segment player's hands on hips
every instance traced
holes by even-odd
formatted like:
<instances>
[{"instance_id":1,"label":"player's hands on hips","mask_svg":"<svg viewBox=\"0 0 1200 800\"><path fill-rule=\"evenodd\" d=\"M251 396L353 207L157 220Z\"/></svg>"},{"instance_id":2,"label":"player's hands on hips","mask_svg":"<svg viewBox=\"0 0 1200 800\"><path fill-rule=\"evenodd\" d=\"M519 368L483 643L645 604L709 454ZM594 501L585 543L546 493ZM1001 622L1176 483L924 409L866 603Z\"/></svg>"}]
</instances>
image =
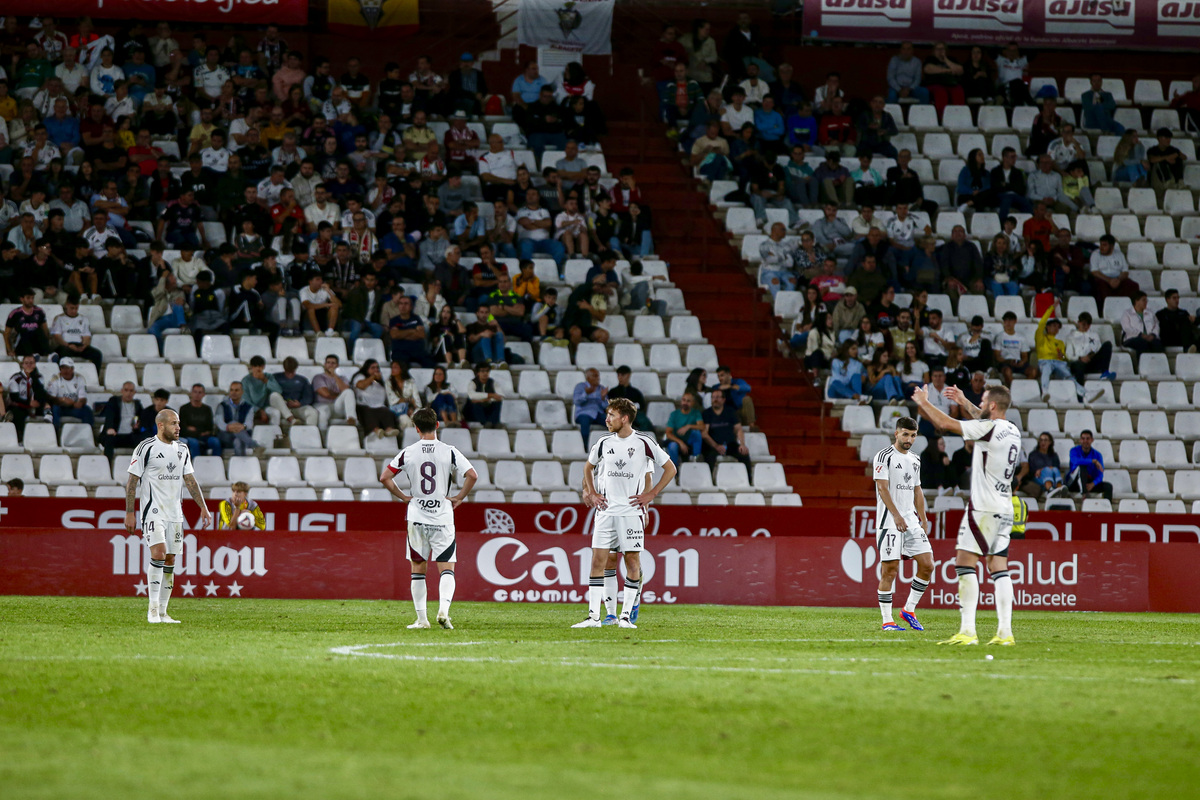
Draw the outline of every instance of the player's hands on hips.
<instances>
[{"instance_id":1,"label":"player's hands on hips","mask_svg":"<svg viewBox=\"0 0 1200 800\"><path fill-rule=\"evenodd\" d=\"M465 500L465 496L460 494L461 495L456 495L449 498L453 509L457 509Z\"/></svg>"},{"instance_id":2,"label":"player's hands on hips","mask_svg":"<svg viewBox=\"0 0 1200 800\"><path fill-rule=\"evenodd\" d=\"M641 508L648 508L653 501L656 495L651 491L645 491L631 498L634 505Z\"/></svg>"},{"instance_id":3,"label":"player's hands on hips","mask_svg":"<svg viewBox=\"0 0 1200 800\"><path fill-rule=\"evenodd\" d=\"M136 532L136 520L134 512L126 512L125 517L125 528L128 533L132 534Z\"/></svg>"}]
</instances>

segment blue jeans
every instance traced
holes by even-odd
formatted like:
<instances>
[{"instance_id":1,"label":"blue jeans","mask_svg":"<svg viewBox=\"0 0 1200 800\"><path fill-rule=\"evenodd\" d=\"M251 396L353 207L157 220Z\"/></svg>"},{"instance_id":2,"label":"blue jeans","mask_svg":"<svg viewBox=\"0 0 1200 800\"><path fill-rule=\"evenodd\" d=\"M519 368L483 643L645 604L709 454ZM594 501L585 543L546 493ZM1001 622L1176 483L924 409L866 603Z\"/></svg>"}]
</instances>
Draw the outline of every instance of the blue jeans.
<instances>
[{"instance_id":1,"label":"blue jeans","mask_svg":"<svg viewBox=\"0 0 1200 800\"><path fill-rule=\"evenodd\" d=\"M201 455L206 448L209 455L220 456L222 452L222 448L220 440L217 436L207 436L202 439L189 437L185 439L191 455L193 459Z\"/></svg>"},{"instance_id":2,"label":"blue jeans","mask_svg":"<svg viewBox=\"0 0 1200 800\"><path fill-rule=\"evenodd\" d=\"M1121 182L1127 181L1135 183L1148 177L1146 169L1140 164L1124 165L1117 168L1113 174L1113 180Z\"/></svg>"},{"instance_id":3,"label":"blue jeans","mask_svg":"<svg viewBox=\"0 0 1200 800\"><path fill-rule=\"evenodd\" d=\"M830 398L837 399L849 399L856 395L862 395L863 393L861 374L854 374L847 380L829 380L827 393Z\"/></svg>"},{"instance_id":4,"label":"blue jeans","mask_svg":"<svg viewBox=\"0 0 1200 800\"><path fill-rule=\"evenodd\" d=\"M172 304L169 308L168 312L158 319L149 327L148 332L156 337L160 345L163 343L165 329L180 328L186 325L186 318L184 306Z\"/></svg>"},{"instance_id":5,"label":"blue jeans","mask_svg":"<svg viewBox=\"0 0 1200 800\"><path fill-rule=\"evenodd\" d=\"M791 201L805 207L816 206L820 187L820 183L810 178L806 180L788 178L786 182L786 191Z\"/></svg>"},{"instance_id":6,"label":"blue jeans","mask_svg":"<svg viewBox=\"0 0 1200 800\"><path fill-rule=\"evenodd\" d=\"M482 337L471 349L471 357L476 363L483 362L500 362L505 360L505 340L503 332L497 331L490 337Z\"/></svg>"},{"instance_id":7,"label":"blue jeans","mask_svg":"<svg viewBox=\"0 0 1200 800\"><path fill-rule=\"evenodd\" d=\"M348 346L350 354L353 354L356 341L361 335L364 328L375 338L382 338L383 334L383 328L380 324L371 322L363 322L356 320L346 320L346 330L349 334Z\"/></svg>"},{"instance_id":8,"label":"blue jeans","mask_svg":"<svg viewBox=\"0 0 1200 800\"><path fill-rule=\"evenodd\" d=\"M1025 213L1032 213L1033 209L1028 199L1014 192L1005 192L999 195L998 215L1002 227L1005 220L1010 214L1011 209L1015 207L1019 211Z\"/></svg>"},{"instance_id":9,"label":"blue jeans","mask_svg":"<svg viewBox=\"0 0 1200 800\"><path fill-rule=\"evenodd\" d=\"M794 290L796 286L796 277L794 273L786 270L764 270L760 271L760 285L768 289L771 293L773 299L780 290Z\"/></svg>"},{"instance_id":10,"label":"blue jeans","mask_svg":"<svg viewBox=\"0 0 1200 800\"><path fill-rule=\"evenodd\" d=\"M56 405L52 407L52 419L54 427L57 429L61 428L63 416L70 417L81 420L84 424L91 426L94 422L94 412L88 405L81 408L68 408Z\"/></svg>"},{"instance_id":11,"label":"blue jeans","mask_svg":"<svg viewBox=\"0 0 1200 800\"><path fill-rule=\"evenodd\" d=\"M809 331L804 331L791 336L790 345L794 352L801 353L805 350L809 333Z\"/></svg>"},{"instance_id":12,"label":"blue jeans","mask_svg":"<svg viewBox=\"0 0 1200 800\"><path fill-rule=\"evenodd\" d=\"M512 243L492 243L496 251L495 255L499 258L518 258L517 248Z\"/></svg>"},{"instance_id":13,"label":"blue jeans","mask_svg":"<svg viewBox=\"0 0 1200 800\"><path fill-rule=\"evenodd\" d=\"M557 150L564 150L566 143L566 137L564 133L530 133L527 138L530 147L539 163L540 163L543 152L550 147Z\"/></svg>"},{"instance_id":14,"label":"blue jeans","mask_svg":"<svg viewBox=\"0 0 1200 800\"><path fill-rule=\"evenodd\" d=\"M199 237L195 231L174 230L167 233L165 237L165 243L182 249L185 245L199 250L200 244Z\"/></svg>"},{"instance_id":15,"label":"blue jeans","mask_svg":"<svg viewBox=\"0 0 1200 800\"><path fill-rule=\"evenodd\" d=\"M923 87L911 87L910 92L911 96L915 98L922 104L930 104L931 98L929 91ZM893 89L889 89L886 98L886 103L898 103L900 99L899 93Z\"/></svg>"},{"instance_id":16,"label":"blue jeans","mask_svg":"<svg viewBox=\"0 0 1200 800\"><path fill-rule=\"evenodd\" d=\"M585 449L589 443L591 427L594 425L603 425L605 420L601 417L594 417L582 414L576 414L576 421L579 426Z\"/></svg>"},{"instance_id":17,"label":"blue jeans","mask_svg":"<svg viewBox=\"0 0 1200 800\"><path fill-rule=\"evenodd\" d=\"M766 210L768 206L774 208L782 208L788 210L788 226L793 228L797 224L798 216L793 202L787 196L776 195L768 200L757 194L751 193L749 197L750 204L754 211L756 222L760 226L766 222Z\"/></svg>"},{"instance_id":18,"label":"blue jeans","mask_svg":"<svg viewBox=\"0 0 1200 800\"><path fill-rule=\"evenodd\" d=\"M654 245L651 232L647 230L642 232L640 240L637 244L621 244L616 237L610 238L610 244L613 248L622 252L631 259L643 257L654 253Z\"/></svg>"},{"instance_id":19,"label":"blue jeans","mask_svg":"<svg viewBox=\"0 0 1200 800\"><path fill-rule=\"evenodd\" d=\"M1010 280L1004 283L999 283L993 280L986 281L987 290L997 297L1002 296L1014 296L1019 294L1019 285L1017 281L1010 278Z\"/></svg>"},{"instance_id":20,"label":"blue jeans","mask_svg":"<svg viewBox=\"0 0 1200 800\"><path fill-rule=\"evenodd\" d=\"M902 383L898 377L894 375L883 375L879 381L869 390L870 394L875 398L881 400L904 400L904 395Z\"/></svg>"},{"instance_id":21,"label":"blue jeans","mask_svg":"<svg viewBox=\"0 0 1200 800\"><path fill-rule=\"evenodd\" d=\"M1049 391L1049 382L1056 377L1071 380L1075 383L1077 393L1082 397L1084 393L1084 388L1075 378L1066 361L1056 360L1039 360L1039 366L1041 371L1040 380L1041 389L1044 395Z\"/></svg>"},{"instance_id":22,"label":"blue jeans","mask_svg":"<svg viewBox=\"0 0 1200 800\"><path fill-rule=\"evenodd\" d=\"M682 437L687 445L689 452L689 456L696 457L700 455L703 442L701 433L697 430L692 430ZM668 441L667 448L668 453L674 464L678 467L681 461L681 451L678 443L673 441Z\"/></svg>"},{"instance_id":23,"label":"blue jeans","mask_svg":"<svg viewBox=\"0 0 1200 800\"><path fill-rule=\"evenodd\" d=\"M554 239L548 239L536 241L531 239L525 239L520 241L519 245L520 259L529 260L533 258L535 253L546 254L553 258L561 269L565 260L566 252L562 243Z\"/></svg>"},{"instance_id":24,"label":"blue jeans","mask_svg":"<svg viewBox=\"0 0 1200 800\"><path fill-rule=\"evenodd\" d=\"M698 168L700 173L705 178L711 181L723 180L729 174L731 167L731 162L725 156L716 156Z\"/></svg>"}]
</instances>

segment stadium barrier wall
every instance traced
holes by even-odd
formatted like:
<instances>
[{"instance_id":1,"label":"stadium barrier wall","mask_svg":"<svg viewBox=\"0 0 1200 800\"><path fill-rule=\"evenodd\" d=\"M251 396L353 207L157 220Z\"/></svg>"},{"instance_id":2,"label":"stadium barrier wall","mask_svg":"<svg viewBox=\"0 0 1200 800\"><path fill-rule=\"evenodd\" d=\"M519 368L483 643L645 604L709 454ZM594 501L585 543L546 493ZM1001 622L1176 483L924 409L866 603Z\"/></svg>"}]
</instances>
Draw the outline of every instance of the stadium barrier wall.
<instances>
[{"instance_id":1,"label":"stadium barrier wall","mask_svg":"<svg viewBox=\"0 0 1200 800\"><path fill-rule=\"evenodd\" d=\"M848 536L867 538L874 537L875 506L807 507L769 506L669 506L654 504L649 511L648 536L689 536L735 538L754 538L808 536ZM1145 541L1159 543L1200 543L1200 517L1188 515L1055 512L1032 512L1026 538L1051 541ZM406 511L402 505L370 502L336 502L268 501L261 503L268 531L322 532L327 531L373 531L392 526L403 530ZM457 531L491 534L591 534L594 511L581 505L467 503L460 506L455 515ZM8 528L124 529L124 499L34 498L0 498L0 532ZM955 538L963 512L955 510L930 515L931 538ZM192 528L199 515L191 500L185 500L186 528ZM215 511L217 503L209 500L209 508Z\"/></svg>"},{"instance_id":2,"label":"stadium barrier wall","mask_svg":"<svg viewBox=\"0 0 1200 800\"><path fill-rule=\"evenodd\" d=\"M643 559L644 603L840 606L873 606L879 565L872 541L847 536L739 537L666 537L650 537ZM187 533L175 570L175 597L369 599L403 600L409 597L409 567L405 534L396 530L303 532L199 531ZM1051 610L1200 612L1195 576L1200 570L1200 546L1189 544L1030 540L1013 542L1009 560L1018 608ZM123 530L10 528L0 531L0 594L38 595L145 596L149 554L140 536ZM461 532L457 540L457 600L584 603L591 557L589 539L546 534L509 535ZM925 607L954 608L958 597L952 540L934 540L935 568ZM984 607L992 603L990 580L983 576L981 583ZM901 582L912 580L914 564L902 563Z\"/></svg>"}]
</instances>

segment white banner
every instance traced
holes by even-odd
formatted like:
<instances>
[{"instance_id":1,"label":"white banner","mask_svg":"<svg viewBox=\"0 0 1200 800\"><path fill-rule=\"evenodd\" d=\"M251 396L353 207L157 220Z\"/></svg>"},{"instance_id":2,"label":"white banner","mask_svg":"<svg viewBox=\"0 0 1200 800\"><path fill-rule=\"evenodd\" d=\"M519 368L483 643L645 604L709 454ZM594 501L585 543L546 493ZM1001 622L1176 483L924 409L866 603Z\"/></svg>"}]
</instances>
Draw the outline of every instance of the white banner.
<instances>
[{"instance_id":1,"label":"white banner","mask_svg":"<svg viewBox=\"0 0 1200 800\"><path fill-rule=\"evenodd\" d=\"M610 55L612 19L615 0L521 0L518 22L518 39L520 44L537 47L549 46L566 51L591 55Z\"/></svg>"}]
</instances>

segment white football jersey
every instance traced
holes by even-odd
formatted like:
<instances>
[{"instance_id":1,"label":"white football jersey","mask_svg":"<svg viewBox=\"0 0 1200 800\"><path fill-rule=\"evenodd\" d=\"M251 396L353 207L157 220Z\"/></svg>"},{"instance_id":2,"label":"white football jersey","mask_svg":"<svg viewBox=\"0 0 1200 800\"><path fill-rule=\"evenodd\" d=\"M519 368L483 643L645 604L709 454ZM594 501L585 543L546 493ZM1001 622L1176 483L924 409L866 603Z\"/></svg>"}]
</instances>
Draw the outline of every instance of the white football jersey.
<instances>
[{"instance_id":1,"label":"white football jersey","mask_svg":"<svg viewBox=\"0 0 1200 800\"><path fill-rule=\"evenodd\" d=\"M874 457L872 478L876 481L887 480L888 489L895 506L906 523L910 528L921 527L914 503L914 490L920 491L920 458L910 450L907 454L901 452L892 445L884 448ZM890 511L884 503L876 484L877 505L876 530L895 530L895 525Z\"/></svg>"},{"instance_id":2,"label":"white football jersey","mask_svg":"<svg viewBox=\"0 0 1200 800\"><path fill-rule=\"evenodd\" d=\"M613 432L600 438L590 452L588 460L594 467L593 478L595 489L607 502L607 507L597 512L597 517L628 515L639 511L633 507L632 498L645 491L646 476L653 473L654 467L663 465L670 459L667 454L650 435L635 431L630 436L623 438Z\"/></svg>"},{"instance_id":3,"label":"white football jersey","mask_svg":"<svg viewBox=\"0 0 1200 800\"><path fill-rule=\"evenodd\" d=\"M195 473L187 445L181 440L167 443L155 436L144 440L136 447L127 473L140 477L139 496L141 506L139 517L141 525L150 517L169 522L184 522L182 507L183 476Z\"/></svg>"},{"instance_id":4,"label":"white football jersey","mask_svg":"<svg viewBox=\"0 0 1200 800\"><path fill-rule=\"evenodd\" d=\"M1020 464L1021 436L1017 426L1005 419L990 420L965 420L961 423L963 438L976 441L973 451L970 496L970 507L975 511L1012 515L1012 480Z\"/></svg>"},{"instance_id":5,"label":"white football jersey","mask_svg":"<svg viewBox=\"0 0 1200 800\"><path fill-rule=\"evenodd\" d=\"M422 439L399 452L387 466L394 475L403 471L408 477L411 485L409 492L412 498L408 505L407 517L409 521L425 524L449 526L453 524L453 508L448 499L453 480L464 475L473 468L468 459L456 448L439 440L428 440Z\"/></svg>"}]
</instances>

